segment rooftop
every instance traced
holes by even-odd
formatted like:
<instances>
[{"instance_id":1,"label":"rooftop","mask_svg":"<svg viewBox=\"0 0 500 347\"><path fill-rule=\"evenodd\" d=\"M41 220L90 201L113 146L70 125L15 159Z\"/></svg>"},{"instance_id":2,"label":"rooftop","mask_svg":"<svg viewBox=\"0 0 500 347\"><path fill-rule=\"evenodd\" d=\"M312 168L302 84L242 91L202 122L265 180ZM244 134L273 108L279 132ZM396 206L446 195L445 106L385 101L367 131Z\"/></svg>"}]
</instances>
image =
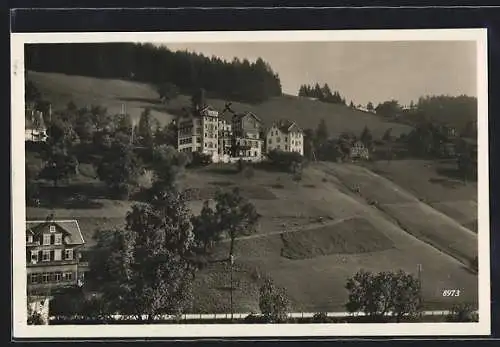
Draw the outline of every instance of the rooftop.
<instances>
[{"instance_id":1,"label":"rooftop","mask_svg":"<svg viewBox=\"0 0 500 347\"><path fill-rule=\"evenodd\" d=\"M34 220L32 221L26 221L26 232L31 231L35 235L41 232L43 227L46 226L55 224L68 233L65 239L66 243L73 245L80 245L85 243L85 242L77 221L75 220Z\"/></svg>"}]
</instances>

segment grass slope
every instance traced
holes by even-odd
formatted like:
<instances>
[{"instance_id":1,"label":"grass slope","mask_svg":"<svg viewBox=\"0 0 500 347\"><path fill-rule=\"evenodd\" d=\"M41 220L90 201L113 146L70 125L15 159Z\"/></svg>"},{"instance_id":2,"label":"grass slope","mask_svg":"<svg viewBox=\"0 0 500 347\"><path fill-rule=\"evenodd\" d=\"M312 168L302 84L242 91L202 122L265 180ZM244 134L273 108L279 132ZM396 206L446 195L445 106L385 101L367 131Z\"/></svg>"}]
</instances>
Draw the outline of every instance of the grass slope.
<instances>
[{"instance_id":1,"label":"grass slope","mask_svg":"<svg viewBox=\"0 0 500 347\"><path fill-rule=\"evenodd\" d=\"M123 104L126 105L127 112L136 119L145 107L150 107L154 116L162 123L169 122L172 118L182 107L189 106L191 98L181 95L166 106L162 105L159 101L157 92L148 84L127 81L65 75L63 74L28 71L27 76L41 92L44 98L52 102L55 108L64 108L71 99L79 106L97 104L107 107L110 113L119 113ZM232 108L237 112L251 111L261 118L267 127L274 121L281 118L287 118L297 122L302 128L315 128L321 119L325 119L330 134L334 136L346 131L354 132L359 135L364 127L368 126L375 137L381 137L388 128L392 128L393 136L412 130L408 125L387 122L374 115L354 110L342 105L335 105L293 96L282 96L273 98L263 103L253 105L233 102ZM208 99L209 103L219 110L223 109L226 101L218 99Z\"/></svg>"}]
</instances>

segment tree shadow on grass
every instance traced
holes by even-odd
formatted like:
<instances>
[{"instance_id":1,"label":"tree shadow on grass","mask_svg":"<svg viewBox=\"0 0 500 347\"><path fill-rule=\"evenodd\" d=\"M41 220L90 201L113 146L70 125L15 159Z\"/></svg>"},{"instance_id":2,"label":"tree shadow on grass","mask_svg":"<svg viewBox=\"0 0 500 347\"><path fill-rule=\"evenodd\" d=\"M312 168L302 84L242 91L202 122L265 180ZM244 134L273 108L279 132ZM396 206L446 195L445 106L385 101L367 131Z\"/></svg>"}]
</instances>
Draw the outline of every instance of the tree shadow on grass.
<instances>
[{"instance_id":1,"label":"tree shadow on grass","mask_svg":"<svg viewBox=\"0 0 500 347\"><path fill-rule=\"evenodd\" d=\"M108 199L112 197L107 188L104 184L93 182L79 182L55 187L50 185L41 185L38 187L40 202L50 204L51 207L57 207L56 205L65 208L99 208L100 204L91 200L98 199Z\"/></svg>"},{"instance_id":2,"label":"tree shadow on grass","mask_svg":"<svg viewBox=\"0 0 500 347\"><path fill-rule=\"evenodd\" d=\"M40 203L39 207L46 208L70 209L98 209L103 207L103 204L89 199L66 199L64 200L60 199L50 200L52 201L42 200Z\"/></svg>"},{"instance_id":3,"label":"tree shadow on grass","mask_svg":"<svg viewBox=\"0 0 500 347\"><path fill-rule=\"evenodd\" d=\"M206 168L205 171L212 173L226 175L234 175L238 173L238 171L236 167L228 165L220 165L222 166L216 165L218 166L211 166Z\"/></svg>"}]
</instances>

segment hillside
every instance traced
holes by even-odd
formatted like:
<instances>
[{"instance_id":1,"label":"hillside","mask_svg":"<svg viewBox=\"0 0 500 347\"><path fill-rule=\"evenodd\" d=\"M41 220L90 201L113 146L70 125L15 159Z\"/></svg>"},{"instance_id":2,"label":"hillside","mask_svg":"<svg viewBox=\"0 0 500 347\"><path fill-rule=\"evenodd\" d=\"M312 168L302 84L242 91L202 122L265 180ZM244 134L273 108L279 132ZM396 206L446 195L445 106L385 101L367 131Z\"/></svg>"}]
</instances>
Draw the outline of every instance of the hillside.
<instances>
[{"instance_id":1,"label":"hillside","mask_svg":"<svg viewBox=\"0 0 500 347\"><path fill-rule=\"evenodd\" d=\"M80 107L91 104L98 104L108 108L109 113L119 113L123 104L131 117L138 118L144 107L150 107L153 115L163 124L169 122L172 118L182 107L189 106L190 100L189 96L182 95L173 100L166 106L160 103L157 92L148 84L120 80L106 79L50 73L28 71L27 76L41 92L43 97L53 104L54 109L64 108L71 99ZM303 128L315 128L321 119L325 119L329 131L332 136L336 136L343 132L348 131L359 134L366 125L376 137L381 137L388 128L392 128L393 136L408 132L412 129L408 125L387 122L374 115L354 110L342 105L330 104L299 97L285 95L280 97L274 97L265 102L258 104L248 104L233 102L232 107L236 112L245 111L251 111L261 118L267 127L275 120L282 118L287 118L296 122ZM216 108L222 110L227 100L213 99L208 98L208 102Z\"/></svg>"}]
</instances>

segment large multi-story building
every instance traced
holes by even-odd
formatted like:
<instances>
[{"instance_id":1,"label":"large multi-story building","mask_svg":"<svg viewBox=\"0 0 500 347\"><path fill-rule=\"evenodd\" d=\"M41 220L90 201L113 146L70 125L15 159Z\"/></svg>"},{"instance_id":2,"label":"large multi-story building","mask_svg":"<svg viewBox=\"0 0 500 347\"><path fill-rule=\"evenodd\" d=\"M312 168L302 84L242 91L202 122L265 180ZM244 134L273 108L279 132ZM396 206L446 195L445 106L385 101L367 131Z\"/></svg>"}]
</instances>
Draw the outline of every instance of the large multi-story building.
<instances>
[{"instance_id":1,"label":"large multi-story building","mask_svg":"<svg viewBox=\"0 0 500 347\"><path fill-rule=\"evenodd\" d=\"M267 132L266 139L266 148L268 153L273 150L277 150L289 152L296 152L302 155L304 154L304 144L303 142L304 138L302 129L293 121L285 120L281 120L274 123Z\"/></svg>"},{"instance_id":2,"label":"large multi-story building","mask_svg":"<svg viewBox=\"0 0 500 347\"><path fill-rule=\"evenodd\" d=\"M219 131L218 132L218 138L219 160L225 162L229 162L231 156L232 144L232 124L225 119L219 119L218 126Z\"/></svg>"},{"instance_id":3,"label":"large multi-story building","mask_svg":"<svg viewBox=\"0 0 500 347\"><path fill-rule=\"evenodd\" d=\"M88 268L87 264L81 261L81 250L85 242L78 224L77 220L54 220L50 218L44 221L26 221L26 249L27 271L27 284L28 294L34 296L57 292L59 289L83 285L84 275Z\"/></svg>"},{"instance_id":4,"label":"large multi-story building","mask_svg":"<svg viewBox=\"0 0 500 347\"><path fill-rule=\"evenodd\" d=\"M246 113L234 114L232 121L233 145L233 151L232 156L242 158L253 161L260 161L262 157L263 140L260 136L262 128L262 122L256 115L250 112L244 112Z\"/></svg>"},{"instance_id":5,"label":"large multi-story building","mask_svg":"<svg viewBox=\"0 0 500 347\"><path fill-rule=\"evenodd\" d=\"M219 152L218 147L218 138L219 114L216 110L209 106L202 107L204 108L191 111L186 111L177 119L178 135L178 150L181 152L199 152L209 154L214 162L218 161L218 156Z\"/></svg>"}]
</instances>

